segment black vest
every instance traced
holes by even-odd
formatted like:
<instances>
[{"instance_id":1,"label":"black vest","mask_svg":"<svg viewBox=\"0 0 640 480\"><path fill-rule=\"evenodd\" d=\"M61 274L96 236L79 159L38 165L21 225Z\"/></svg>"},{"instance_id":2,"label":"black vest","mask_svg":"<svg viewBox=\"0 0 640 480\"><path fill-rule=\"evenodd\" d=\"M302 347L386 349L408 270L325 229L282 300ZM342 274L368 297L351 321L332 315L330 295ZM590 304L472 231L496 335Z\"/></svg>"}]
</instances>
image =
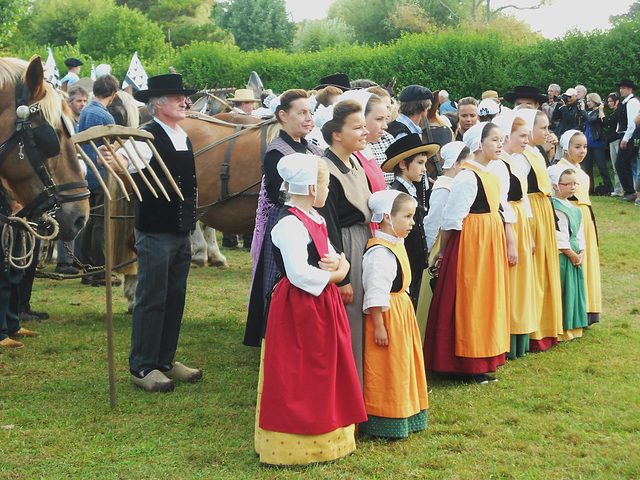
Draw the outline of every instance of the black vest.
<instances>
[{"instance_id":1,"label":"black vest","mask_svg":"<svg viewBox=\"0 0 640 480\"><path fill-rule=\"evenodd\" d=\"M187 139L188 151L176 151L170 139L162 127L157 122L153 121L141 128L153 134L155 138L153 143L184 197L184 201L180 200L169 183L164 172L154 157L149 162L172 201L168 202L159 189L154 187L159 198L154 197L137 173L132 176L141 192L143 201L135 201L136 229L145 232L187 232L195 228L197 189L195 164L191 142ZM151 185L155 183L150 179ZM148 173L143 171L148 178Z\"/></svg>"},{"instance_id":2,"label":"black vest","mask_svg":"<svg viewBox=\"0 0 640 480\"><path fill-rule=\"evenodd\" d=\"M621 109L617 131L621 134L620 137L621 139L628 128L628 124L627 111L628 103L634 98L634 95L631 95L628 101L622 104Z\"/></svg>"}]
</instances>

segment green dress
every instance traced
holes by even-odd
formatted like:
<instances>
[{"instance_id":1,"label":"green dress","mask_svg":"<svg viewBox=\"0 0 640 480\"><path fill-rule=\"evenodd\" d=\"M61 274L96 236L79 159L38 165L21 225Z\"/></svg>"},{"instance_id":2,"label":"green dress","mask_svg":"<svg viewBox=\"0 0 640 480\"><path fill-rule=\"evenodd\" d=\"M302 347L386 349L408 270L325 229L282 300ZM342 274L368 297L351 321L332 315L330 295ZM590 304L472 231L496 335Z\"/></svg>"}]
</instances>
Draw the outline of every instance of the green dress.
<instances>
[{"instance_id":1,"label":"green dress","mask_svg":"<svg viewBox=\"0 0 640 480\"><path fill-rule=\"evenodd\" d=\"M585 285L582 266L574 266L568 256L560 252L559 258L562 293L563 319L563 329L566 331L588 327L587 317ZM574 252L579 253L580 251L577 235L581 224L582 214L579 208L573 205L564 203L555 198L552 198L554 209L567 215L569 226L569 240L571 248Z\"/></svg>"}]
</instances>

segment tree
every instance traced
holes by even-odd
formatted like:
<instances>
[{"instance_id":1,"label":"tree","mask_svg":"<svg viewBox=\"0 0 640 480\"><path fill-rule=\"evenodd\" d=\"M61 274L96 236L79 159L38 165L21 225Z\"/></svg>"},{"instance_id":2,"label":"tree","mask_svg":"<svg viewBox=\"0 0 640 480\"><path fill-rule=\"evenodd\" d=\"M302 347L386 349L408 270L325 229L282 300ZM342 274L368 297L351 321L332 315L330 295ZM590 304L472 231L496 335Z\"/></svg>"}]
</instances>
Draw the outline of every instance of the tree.
<instances>
[{"instance_id":1,"label":"tree","mask_svg":"<svg viewBox=\"0 0 640 480\"><path fill-rule=\"evenodd\" d=\"M640 1L635 1L629 8L628 13L620 15L613 15L609 17L609 21L612 25L616 26L628 22L632 22L637 21L640 17Z\"/></svg>"},{"instance_id":2,"label":"tree","mask_svg":"<svg viewBox=\"0 0 640 480\"><path fill-rule=\"evenodd\" d=\"M402 0L336 0L330 7L328 13L329 18L341 20L352 29L357 40L370 44L379 43L386 43L392 40L400 37L400 31L390 23L388 18L390 13L395 12Z\"/></svg>"},{"instance_id":3,"label":"tree","mask_svg":"<svg viewBox=\"0 0 640 480\"><path fill-rule=\"evenodd\" d=\"M138 10L131 10L125 6L114 6L107 10L91 14L87 19L79 34L78 39L81 53L88 55L94 58L113 58L122 54L130 57L137 50L141 57L152 58L164 44L164 36L160 27Z\"/></svg>"},{"instance_id":4,"label":"tree","mask_svg":"<svg viewBox=\"0 0 640 480\"><path fill-rule=\"evenodd\" d=\"M325 48L353 42L355 39L352 30L340 20L336 19L322 19L318 20L305 20L299 25L297 34L294 39L294 51L299 52L314 52Z\"/></svg>"},{"instance_id":5,"label":"tree","mask_svg":"<svg viewBox=\"0 0 640 480\"><path fill-rule=\"evenodd\" d=\"M0 0L0 46L4 46L15 32L17 24L23 17L26 13L29 5L29 0Z\"/></svg>"},{"instance_id":6,"label":"tree","mask_svg":"<svg viewBox=\"0 0 640 480\"><path fill-rule=\"evenodd\" d=\"M296 26L290 19L286 9L285 0L230 0L227 2L214 4L213 15L217 23L221 28L230 30L234 37L237 45L243 50L262 50L266 48L279 49L287 49L291 46L296 30Z\"/></svg>"},{"instance_id":7,"label":"tree","mask_svg":"<svg viewBox=\"0 0 640 480\"><path fill-rule=\"evenodd\" d=\"M28 31L37 45L62 46L68 44L74 45L77 41L78 35L88 17L93 13L100 13L114 6L113 0L40 0L34 4L33 9L21 29L25 35Z\"/></svg>"}]
</instances>

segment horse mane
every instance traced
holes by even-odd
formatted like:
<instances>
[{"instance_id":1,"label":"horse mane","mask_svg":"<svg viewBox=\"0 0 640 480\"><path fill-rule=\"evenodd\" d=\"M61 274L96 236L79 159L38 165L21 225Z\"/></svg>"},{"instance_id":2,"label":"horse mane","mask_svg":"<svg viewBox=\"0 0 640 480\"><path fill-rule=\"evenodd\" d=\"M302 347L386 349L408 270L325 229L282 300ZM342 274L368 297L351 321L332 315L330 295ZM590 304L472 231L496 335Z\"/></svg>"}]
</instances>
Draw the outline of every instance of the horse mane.
<instances>
[{"instance_id":1,"label":"horse mane","mask_svg":"<svg viewBox=\"0 0 640 480\"><path fill-rule=\"evenodd\" d=\"M64 109L62 99L54 88L49 83L44 82L44 88L45 94L43 98L39 100L41 112L48 123L49 123L55 128L59 128L61 121L61 116L64 114L71 118L71 113L70 109ZM0 58L0 88L5 89L15 84L26 72L28 62L14 58Z\"/></svg>"},{"instance_id":2,"label":"horse mane","mask_svg":"<svg viewBox=\"0 0 640 480\"><path fill-rule=\"evenodd\" d=\"M121 90L116 93L122 102L123 107L126 113L128 127L137 128L140 126L140 117L138 109L134 97L130 94L123 90Z\"/></svg>"}]
</instances>

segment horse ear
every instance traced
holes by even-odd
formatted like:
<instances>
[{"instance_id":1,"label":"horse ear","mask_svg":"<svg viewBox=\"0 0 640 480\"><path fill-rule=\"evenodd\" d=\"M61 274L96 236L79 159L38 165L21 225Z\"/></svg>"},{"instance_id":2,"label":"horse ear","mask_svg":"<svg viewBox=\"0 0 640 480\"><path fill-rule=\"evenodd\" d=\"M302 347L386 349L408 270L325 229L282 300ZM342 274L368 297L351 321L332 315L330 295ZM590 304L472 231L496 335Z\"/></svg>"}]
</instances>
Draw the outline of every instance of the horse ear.
<instances>
[{"instance_id":1,"label":"horse ear","mask_svg":"<svg viewBox=\"0 0 640 480\"><path fill-rule=\"evenodd\" d=\"M42 61L40 56L34 54L31 58L24 77L24 82L30 93L31 99L40 99L45 94L44 85L44 71Z\"/></svg>"}]
</instances>

